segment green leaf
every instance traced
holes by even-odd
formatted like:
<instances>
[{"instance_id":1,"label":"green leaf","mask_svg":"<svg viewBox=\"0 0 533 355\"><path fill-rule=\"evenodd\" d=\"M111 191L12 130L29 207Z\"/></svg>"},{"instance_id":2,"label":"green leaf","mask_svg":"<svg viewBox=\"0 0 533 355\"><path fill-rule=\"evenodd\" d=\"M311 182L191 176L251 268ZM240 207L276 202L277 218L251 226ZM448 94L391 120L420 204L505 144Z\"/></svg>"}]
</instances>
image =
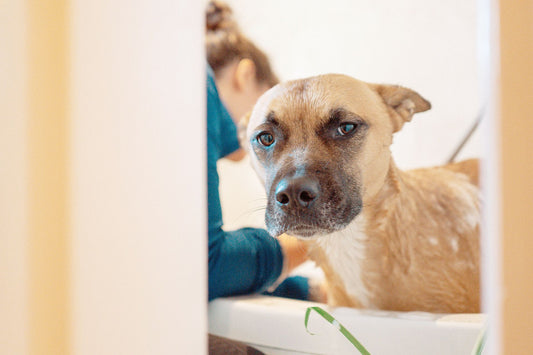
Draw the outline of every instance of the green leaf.
<instances>
[{"instance_id":1,"label":"green leaf","mask_svg":"<svg viewBox=\"0 0 533 355\"><path fill-rule=\"evenodd\" d=\"M472 353L472 355L481 355L483 351L486 341L486 336L487 330L486 328L482 330L477 340L473 350Z\"/></svg>"},{"instance_id":2,"label":"green leaf","mask_svg":"<svg viewBox=\"0 0 533 355\"><path fill-rule=\"evenodd\" d=\"M310 332L308 328L308 324L311 311L315 311L327 321L339 330L354 346L362 355L371 355L368 351L348 330L332 316L330 314L320 307L314 306L316 307L308 307L305 316L304 323L306 330L309 334L314 335L314 333Z\"/></svg>"}]
</instances>

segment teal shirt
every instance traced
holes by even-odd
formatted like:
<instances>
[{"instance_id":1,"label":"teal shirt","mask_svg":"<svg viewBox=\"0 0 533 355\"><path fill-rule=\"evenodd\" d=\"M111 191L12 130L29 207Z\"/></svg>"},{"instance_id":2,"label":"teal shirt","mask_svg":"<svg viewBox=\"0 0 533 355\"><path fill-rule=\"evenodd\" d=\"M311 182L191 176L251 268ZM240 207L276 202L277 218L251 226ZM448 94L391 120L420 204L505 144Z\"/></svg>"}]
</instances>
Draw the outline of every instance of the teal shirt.
<instances>
[{"instance_id":1,"label":"teal shirt","mask_svg":"<svg viewBox=\"0 0 533 355\"><path fill-rule=\"evenodd\" d=\"M283 263L283 255L278 241L262 229L246 228L228 232L222 230L223 222L219 194L219 178L217 170L217 160L233 152L239 148L236 126L221 101L214 80L212 70L208 67L207 74L207 145L208 201L209 293L209 301L217 297L262 292L272 285L281 274Z\"/></svg>"}]
</instances>

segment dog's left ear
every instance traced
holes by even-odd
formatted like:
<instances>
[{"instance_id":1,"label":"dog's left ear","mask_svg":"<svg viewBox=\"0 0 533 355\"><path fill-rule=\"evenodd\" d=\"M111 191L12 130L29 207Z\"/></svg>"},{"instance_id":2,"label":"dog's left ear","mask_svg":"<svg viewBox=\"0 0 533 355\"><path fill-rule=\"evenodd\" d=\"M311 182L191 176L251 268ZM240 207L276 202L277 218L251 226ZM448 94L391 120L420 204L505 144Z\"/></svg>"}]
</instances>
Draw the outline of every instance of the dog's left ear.
<instances>
[{"instance_id":1,"label":"dog's left ear","mask_svg":"<svg viewBox=\"0 0 533 355\"><path fill-rule=\"evenodd\" d=\"M247 128L252 111L250 111L244 115L239 121L237 125L237 130L239 141L241 147L248 151L248 145L246 139L246 134Z\"/></svg>"},{"instance_id":2,"label":"dog's left ear","mask_svg":"<svg viewBox=\"0 0 533 355\"><path fill-rule=\"evenodd\" d=\"M415 91L401 86L393 85L373 84L372 86L383 99L386 104L391 108L391 117L393 125L393 132L396 132L400 130L405 122L409 122L415 113L427 111L431 108L431 104Z\"/></svg>"}]
</instances>

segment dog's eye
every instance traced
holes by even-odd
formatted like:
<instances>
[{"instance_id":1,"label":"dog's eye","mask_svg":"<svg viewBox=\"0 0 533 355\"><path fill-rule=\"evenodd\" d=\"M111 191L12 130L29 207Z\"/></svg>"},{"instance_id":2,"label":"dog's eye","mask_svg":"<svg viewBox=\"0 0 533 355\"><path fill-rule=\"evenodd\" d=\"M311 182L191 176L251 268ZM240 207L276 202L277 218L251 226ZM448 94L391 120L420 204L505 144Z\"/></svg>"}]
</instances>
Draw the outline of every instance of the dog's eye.
<instances>
[{"instance_id":1,"label":"dog's eye","mask_svg":"<svg viewBox=\"0 0 533 355\"><path fill-rule=\"evenodd\" d=\"M352 133L356 130L357 126L357 124L353 123L342 123L337 130L338 133L343 136Z\"/></svg>"},{"instance_id":2,"label":"dog's eye","mask_svg":"<svg viewBox=\"0 0 533 355\"><path fill-rule=\"evenodd\" d=\"M265 132L261 133L257 136L257 141L262 145L266 147L271 146L274 142L274 138L272 134Z\"/></svg>"}]
</instances>

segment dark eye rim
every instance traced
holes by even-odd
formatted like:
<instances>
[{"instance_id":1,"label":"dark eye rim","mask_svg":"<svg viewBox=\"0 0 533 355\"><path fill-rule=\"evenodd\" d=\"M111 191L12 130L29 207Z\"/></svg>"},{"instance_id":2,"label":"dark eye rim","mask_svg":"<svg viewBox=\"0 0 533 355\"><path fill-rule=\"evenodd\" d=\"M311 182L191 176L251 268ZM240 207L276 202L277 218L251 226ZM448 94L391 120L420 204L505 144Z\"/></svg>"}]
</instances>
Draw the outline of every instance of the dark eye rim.
<instances>
[{"instance_id":1,"label":"dark eye rim","mask_svg":"<svg viewBox=\"0 0 533 355\"><path fill-rule=\"evenodd\" d=\"M269 132L265 131L261 132L256 135L256 140L261 146L268 147L272 146L275 142L275 139L273 134ZM266 136L270 136L271 138L270 142L266 142L266 144L261 138Z\"/></svg>"}]
</instances>

